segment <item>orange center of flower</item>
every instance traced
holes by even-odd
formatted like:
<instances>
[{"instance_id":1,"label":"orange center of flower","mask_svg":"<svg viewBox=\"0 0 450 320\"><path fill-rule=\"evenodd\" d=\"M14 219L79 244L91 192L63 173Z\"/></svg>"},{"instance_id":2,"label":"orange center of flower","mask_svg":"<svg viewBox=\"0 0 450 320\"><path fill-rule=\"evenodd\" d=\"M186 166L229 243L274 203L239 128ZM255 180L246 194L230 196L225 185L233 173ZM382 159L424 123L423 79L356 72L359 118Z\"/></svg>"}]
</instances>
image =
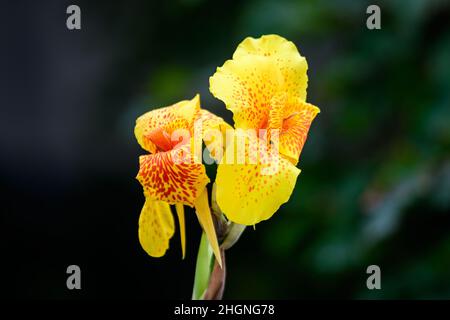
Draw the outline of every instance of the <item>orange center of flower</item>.
<instances>
[{"instance_id":1,"label":"orange center of flower","mask_svg":"<svg viewBox=\"0 0 450 320\"><path fill-rule=\"evenodd\" d=\"M173 144L170 135L165 130L161 128L157 128L150 132L147 136L150 141L155 144L159 152L160 151L168 151L172 149L174 145Z\"/></svg>"},{"instance_id":2,"label":"orange center of flower","mask_svg":"<svg viewBox=\"0 0 450 320\"><path fill-rule=\"evenodd\" d=\"M297 124L296 117L299 113L297 112L295 112L290 115L282 120L281 131L282 133L287 131L291 128L295 126Z\"/></svg>"}]
</instances>

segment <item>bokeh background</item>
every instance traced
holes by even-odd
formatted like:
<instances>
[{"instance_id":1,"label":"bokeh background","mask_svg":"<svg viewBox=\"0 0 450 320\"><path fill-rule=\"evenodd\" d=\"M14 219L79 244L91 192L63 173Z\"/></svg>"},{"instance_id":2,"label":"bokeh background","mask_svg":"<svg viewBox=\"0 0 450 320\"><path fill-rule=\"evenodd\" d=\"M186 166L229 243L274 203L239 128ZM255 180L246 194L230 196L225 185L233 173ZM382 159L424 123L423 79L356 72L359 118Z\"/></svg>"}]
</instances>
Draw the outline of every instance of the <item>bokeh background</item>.
<instances>
[{"instance_id":1,"label":"bokeh background","mask_svg":"<svg viewBox=\"0 0 450 320\"><path fill-rule=\"evenodd\" d=\"M291 299L300 298L415 299L450 298L450 10L449 1L427 0L395 1L282 1L276 0L224 1L188 0L166 1L18 1L1 2L0 196L1 200L0 262L2 295L14 298L190 298L200 230L193 211L187 211L187 258L182 261L178 233L172 238L170 250L163 259L150 258L140 247L137 236L137 221L144 199L139 183L134 178L138 169L138 156L143 153L133 137L134 119L148 110L201 94L202 106L231 121L231 113L208 92L208 79L245 37L276 33L293 41L309 62L308 101L322 108L313 124L299 164L302 171L291 199L271 219L245 231L239 243L227 252L228 275L225 298L260 298ZM66 267L72 263L82 267L82 291L66 290ZM81 6L82 30L69 32L66 27L66 7L72 3ZM366 267L373 264L381 267L382 290L366 289ZM366 29L367 5L378 4L381 8L381 30Z\"/></svg>"}]
</instances>

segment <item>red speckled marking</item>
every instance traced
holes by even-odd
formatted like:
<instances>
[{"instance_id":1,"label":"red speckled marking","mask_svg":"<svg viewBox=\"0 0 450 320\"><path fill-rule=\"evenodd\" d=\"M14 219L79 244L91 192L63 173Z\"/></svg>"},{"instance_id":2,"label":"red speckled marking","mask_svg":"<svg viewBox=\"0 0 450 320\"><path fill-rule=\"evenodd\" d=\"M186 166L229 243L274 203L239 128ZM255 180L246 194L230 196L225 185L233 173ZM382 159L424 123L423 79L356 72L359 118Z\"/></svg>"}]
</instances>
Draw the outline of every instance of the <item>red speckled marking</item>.
<instances>
[{"instance_id":1,"label":"red speckled marking","mask_svg":"<svg viewBox=\"0 0 450 320\"><path fill-rule=\"evenodd\" d=\"M144 188L144 192L150 199L166 201L168 204L182 203L193 207L195 200L203 190L209 181L209 179L206 174L204 166L200 163L194 163L194 158L190 150L190 145L188 144L174 150L148 155L144 155L139 158L140 162L140 169L137 178ZM179 163L177 159L185 159Z\"/></svg>"},{"instance_id":2,"label":"red speckled marking","mask_svg":"<svg viewBox=\"0 0 450 320\"><path fill-rule=\"evenodd\" d=\"M305 143L310 126L313 120L319 111L317 107L305 102L298 98L291 98L284 94L275 96L272 100L268 126L269 132L274 129L279 130L279 151L296 165L302 149Z\"/></svg>"}]
</instances>

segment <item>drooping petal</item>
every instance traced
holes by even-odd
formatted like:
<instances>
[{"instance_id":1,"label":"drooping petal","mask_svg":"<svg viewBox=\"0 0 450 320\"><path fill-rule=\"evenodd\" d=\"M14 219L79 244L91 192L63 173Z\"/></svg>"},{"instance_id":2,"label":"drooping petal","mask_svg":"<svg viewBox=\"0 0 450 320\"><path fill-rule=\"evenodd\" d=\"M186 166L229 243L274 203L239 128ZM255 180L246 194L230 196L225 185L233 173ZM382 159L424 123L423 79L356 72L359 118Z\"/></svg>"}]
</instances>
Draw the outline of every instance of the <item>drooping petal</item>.
<instances>
[{"instance_id":1,"label":"drooping petal","mask_svg":"<svg viewBox=\"0 0 450 320\"><path fill-rule=\"evenodd\" d=\"M205 187L209 180L206 174L204 165L191 153L191 144L187 144L170 151L140 156L140 169L138 173L137 178L143 187L145 192L150 199L165 201L170 204L180 203L193 207L196 200Z\"/></svg>"},{"instance_id":2,"label":"drooping petal","mask_svg":"<svg viewBox=\"0 0 450 320\"><path fill-rule=\"evenodd\" d=\"M235 123L235 127L244 128L259 128L264 127L267 122L270 106L271 98L284 87L283 77L280 71L274 62L266 57L260 56L249 55L244 56L237 60L229 60L221 67L217 68L216 72L210 79L210 90L213 95L224 102L227 108L233 112L233 118Z\"/></svg>"},{"instance_id":3,"label":"drooping petal","mask_svg":"<svg viewBox=\"0 0 450 320\"><path fill-rule=\"evenodd\" d=\"M308 65L306 59L300 55L294 43L285 39L277 35L265 35L257 39L249 37L240 43L233 56L233 59L239 59L246 56L251 55L266 57L270 59L275 63L282 74L284 79L285 92L290 95L297 96L304 101L306 100L306 92L308 79L307 74Z\"/></svg>"},{"instance_id":4,"label":"drooping petal","mask_svg":"<svg viewBox=\"0 0 450 320\"><path fill-rule=\"evenodd\" d=\"M274 130L278 130L279 146L279 152L290 160L293 164L297 163L302 149L305 143L310 126L315 117L320 111L320 109L313 105L305 102L300 98L296 97L290 97L286 94L281 94L276 96L272 99L271 108L269 116L268 128L271 133Z\"/></svg>"},{"instance_id":5,"label":"drooping petal","mask_svg":"<svg viewBox=\"0 0 450 320\"><path fill-rule=\"evenodd\" d=\"M153 110L144 114L136 120L135 133L136 138L141 147L149 152L154 153L157 151L168 151L179 141L172 141L172 135L175 130L183 129L188 131L192 135L193 122L200 109L200 99L198 94L191 100L184 100L170 106Z\"/></svg>"},{"instance_id":6,"label":"drooping petal","mask_svg":"<svg viewBox=\"0 0 450 320\"><path fill-rule=\"evenodd\" d=\"M155 201L147 198L141 212L139 219L139 227L138 234L140 243L143 249L151 256L156 257L160 257L164 255L169 246L169 241L174 233L174 220L169 205L162 201Z\"/></svg>"},{"instance_id":7,"label":"drooping petal","mask_svg":"<svg viewBox=\"0 0 450 320\"><path fill-rule=\"evenodd\" d=\"M219 164L216 179L217 188L216 193L216 199L219 206L228 219L236 223L247 225L253 225L272 216L283 203L287 202L294 188L300 170L287 160L279 156L279 153L273 153L268 150L264 152L254 144L266 143L260 139L247 134L247 142L245 150L245 157L240 156L238 150L239 146L236 147L234 159L230 161L230 157L224 156L223 161ZM236 136L242 134L237 131Z\"/></svg>"},{"instance_id":8,"label":"drooping petal","mask_svg":"<svg viewBox=\"0 0 450 320\"><path fill-rule=\"evenodd\" d=\"M221 267L222 263L220 251L217 238L208 200L208 193L206 187L202 193L196 201L195 206L197 216L200 223L207 237L216 258L216 259Z\"/></svg>"},{"instance_id":9,"label":"drooping petal","mask_svg":"<svg viewBox=\"0 0 450 320\"><path fill-rule=\"evenodd\" d=\"M180 235L182 251L182 256L183 260L185 258L186 246L185 224L184 207L182 204L176 204L175 206L178 218L180 230Z\"/></svg>"}]
</instances>

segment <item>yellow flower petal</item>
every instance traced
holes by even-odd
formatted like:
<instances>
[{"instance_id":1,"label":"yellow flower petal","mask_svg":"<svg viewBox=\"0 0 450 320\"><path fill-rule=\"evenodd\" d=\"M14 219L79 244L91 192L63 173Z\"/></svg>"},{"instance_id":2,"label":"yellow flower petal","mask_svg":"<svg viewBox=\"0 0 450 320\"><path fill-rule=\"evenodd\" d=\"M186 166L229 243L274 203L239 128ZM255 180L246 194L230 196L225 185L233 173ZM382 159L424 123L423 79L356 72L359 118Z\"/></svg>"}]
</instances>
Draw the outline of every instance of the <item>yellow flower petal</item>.
<instances>
[{"instance_id":1,"label":"yellow flower petal","mask_svg":"<svg viewBox=\"0 0 450 320\"><path fill-rule=\"evenodd\" d=\"M202 227L205 232L212 249L217 261L222 268L222 263L220 251L216 234L215 229L210 210L208 199L208 193L206 187L202 193L196 201L195 206L197 216L200 223Z\"/></svg>"},{"instance_id":2,"label":"yellow flower petal","mask_svg":"<svg viewBox=\"0 0 450 320\"><path fill-rule=\"evenodd\" d=\"M289 41L284 38L277 35L265 35L257 39L249 37L239 44L232 58L237 60L248 55L253 55L266 57L274 62L283 75L285 90L283 91L290 95L297 96L304 101L306 100L306 92L308 79L307 74L308 65L305 58L301 56L293 42Z\"/></svg>"},{"instance_id":3,"label":"yellow flower petal","mask_svg":"<svg viewBox=\"0 0 450 320\"><path fill-rule=\"evenodd\" d=\"M295 185L297 177L301 171L292 164L292 163L276 154L268 152L264 153L257 151L259 147L255 147L255 143L266 143L255 137L246 135L247 145L245 149L245 155L242 159L242 163L239 163L239 154L236 149L234 160L230 161L228 157L224 157L218 168L216 180L217 187L216 194L217 203L224 214L233 222L245 225L253 225L272 216L282 204L288 201ZM237 131L236 137L243 134Z\"/></svg>"},{"instance_id":4,"label":"yellow flower petal","mask_svg":"<svg viewBox=\"0 0 450 320\"><path fill-rule=\"evenodd\" d=\"M170 151L140 156L140 169L136 177L144 188L144 191L150 199L166 201L170 204L180 203L193 207L195 201L204 189L209 180L206 174L204 165L195 158L191 151L191 144L187 144Z\"/></svg>"},{"instance_id":5,"label":"yellow flower petal","mask_svg":"<svg viewBox=\"0 0 450 320\"><path fill-rule=\"evenodd\" d=\"M143 249L151 256L156 257L160 257L164 255L169 246L169 241L174 233L174 222L170 207L168 204L162 201L155 201L147 198L141 212L139 220L139 228L138 232L139 240Z\"/></svg>"},{"instance_id":6,"label":"yellow flower petal","mask_svg":"<svg viewBox=\"0 0 450 320\"><path fill-rule=\"evenodd\" d=\"M180 230L180 235L182 251L182 256L183 260L185 257L186 245L185 225L184 206L181 204L176 204L175 206L179 222Z\"/></svg>"},{"instance_id":7,"label":"yellow flower petal","mask_svg":"<svg viewBox=\"0 0 450 320\"><path fill-rule=\"evenodd\" d=\"M217 72L210 78L210 90L215 97L223 101L228 109L232 111L235 127L244 128L259 128L264 127L268 119L271 98L284 87L283 77L280 71L272 60L262 56L246 55L237 60L229 60L221 67L217 68Z\"/></svg>"},{"instance_id":8,"label":"yellow flower petal","mask_svg":"<svg viewBox=\"0 0 450 320\"><path fill-rule=\"evenodd\" d=\"M268 126L269 132L275 129L278 130L279 146L279 152L290 160L293 164L297 163L302 149L305 143L310 126L315 117L320 111L320 109L313 105L305 102L297 97L288 97L285 93L274 97L272 100Z\"/></svg>"},{"instance_id":9,"label":"yellow flower petal","mask_svg":"<svg viewBox=\"0 0 450 320\"><path fill-rule=\"evenodd\" d=\"M225 122L222 118L209 111L204 109L200 109L198 119L200 119L202 123L202 133L203 137L207 136L208 135L206 133L210 130L217 130L221 132L223 132L227 129L232 128L229 124Z\"/></svg>"},{"instance_id":10,"label":"yellow flower petal","mask_svg":"<svg viewBox=\"0 0 450 320\"><path fill-rule=\"evenodd\" d=\"M221 118L210 112L201 108L199 116L202 126L202 138L204 142L210 153L211 157L217 161L220 161L222 155L223 155L225 143L227 129L232 129L232 127Z\"/></svg>"},{"instance_id":11,"label":"yellow flower petal","mask_svg":"<svg viewBox=\"0 0 450 320\"><path fill-rule=\"evenodd\" d=\"M171 134L178 129L183 129L190 130L191 135L194 121L200 109L200 99L198 94L191 100L184 100L170 106L153 110L144 114L136 120L135 133L136 138L141 147L149 152L154 153L157 151L167 151L177 143L171 141Z\"/></svg>"}]
</instances>

